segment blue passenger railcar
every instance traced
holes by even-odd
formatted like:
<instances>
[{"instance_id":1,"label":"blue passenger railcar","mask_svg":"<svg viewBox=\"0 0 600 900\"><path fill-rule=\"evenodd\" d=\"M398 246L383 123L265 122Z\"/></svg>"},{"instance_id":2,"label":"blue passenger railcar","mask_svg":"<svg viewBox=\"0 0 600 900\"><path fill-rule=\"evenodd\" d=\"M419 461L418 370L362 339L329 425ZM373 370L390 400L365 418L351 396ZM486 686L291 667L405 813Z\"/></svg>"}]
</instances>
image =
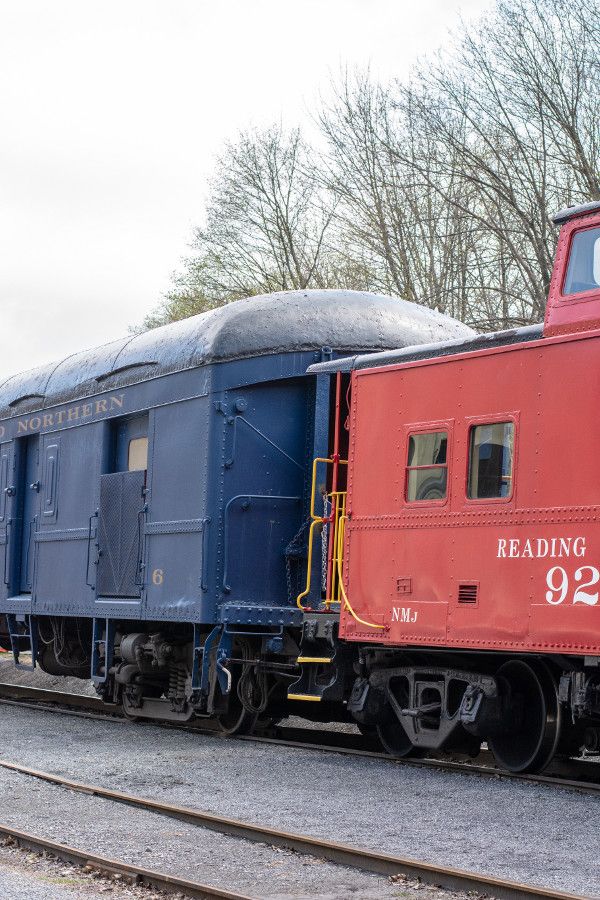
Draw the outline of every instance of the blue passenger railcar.
<instances>
[{"instance_id":1,"label":"blue passenger railcar","mask_svg":"<svg viewBox=\"0 0 600 900\"><path fill-rule=\"evenodd\" d=\"M304 615L296 603L306 551L311 460L329 452L330 380L305 375L308 365L337 355L377 350L458 337L470 331L453 320L397 299L355 292L305 291L251 298L9 378L0 387L0 611L16 662L26 649L45 671L91 677L107 701L122 702L129 714L184 719L196 714L217 714L225 729L248 728L266 707L267 697L284 702L286 685L297 676L298 639ZM315 577L312 603L320 601L320 578Z\"/></svg>"}]
</instances>

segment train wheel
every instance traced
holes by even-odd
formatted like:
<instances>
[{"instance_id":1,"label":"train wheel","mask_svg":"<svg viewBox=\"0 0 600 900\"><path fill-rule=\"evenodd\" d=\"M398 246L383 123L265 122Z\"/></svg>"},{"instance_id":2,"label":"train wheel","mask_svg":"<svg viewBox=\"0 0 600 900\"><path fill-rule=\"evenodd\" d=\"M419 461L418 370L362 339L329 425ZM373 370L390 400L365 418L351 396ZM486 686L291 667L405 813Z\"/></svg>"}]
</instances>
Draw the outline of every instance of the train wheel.
<instances>
[{"instance_id":1,"label":"train wheel","mask_svg":"<svg viewBox=\"0 0 600 900\"><path fill-rule=\"evenodd\" d=\"M236 707L235 711L230 709L226 714L218 715L217 720L221 733L227 736L231 736L249 734L254 730L256 723L256 714L251 713L244 709Z\"/></svg>"},{"instance_id":2,"label":"train wheel","mask_svg":"<svg viewBox=\"0 0 600 900\"><path fill-rule=\"evenodd\" d=\"M504 683L511 699L512 710L515 714L515 728L490 740L489 746L499 766L511 772L521 773L542 771L550 762L556 753L561 734L561 712L556 681L543 663L534 666L519 660L512 660L501 666L497 674L499 682Z\"/></svg>"},{"instance_id":3,"label":"train wheel","mask_svg":"<svg viewBox=\"0 0 600 900\"><path fill-rule=\"evenodd\" d=\"M255 725L255 731L265 731L275 727L282 721L282 716L269 716L263 714L257 718Z\"/></svg>"},{"instance_id":4,"label":"train wheel","mask_svg":"<svg viewBox=\"0 0 600 900\"><path fill-rule=\"evenodd\" d=\"M216 717L221 733L227 736L232 736L240 734L249 734L255 729L258 717L257 713L246 710L239 699L234 682L234 687L230 694L227 712L220 714Z\"/></svg>"},{"instance_id":5,"label":"train wheel","mask_svg":"<svg viewBox=\"0 0 600 900\"><path fill-rule=\"evenodd\" d=\"M361 735L366 738L377 738L377 727L373 725L366 725L362 723L357 722L353 723L356 725Z\"/></svg>"},{"instance_id":6,"label":"train wheel","mask_svg":"<svg viewBox=\"0 0 600 900\"><path fill-rule=\"evenodd\" d=\"M377 725L376 730L377 735L385 750L391 755L398 758L417 757L425 757L426 751L413 745L399 721L394 720Z\"/></svg>"}]
</instances>

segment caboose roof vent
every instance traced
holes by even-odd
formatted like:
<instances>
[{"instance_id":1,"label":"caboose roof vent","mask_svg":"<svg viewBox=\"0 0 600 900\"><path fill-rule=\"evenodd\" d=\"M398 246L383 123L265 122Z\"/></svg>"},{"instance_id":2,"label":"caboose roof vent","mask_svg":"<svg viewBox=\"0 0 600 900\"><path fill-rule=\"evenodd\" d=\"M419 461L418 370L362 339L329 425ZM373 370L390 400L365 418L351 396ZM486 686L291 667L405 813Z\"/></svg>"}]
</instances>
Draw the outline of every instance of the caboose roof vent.
<instances>
[{"instance_id":1,"label":"caboose roof vent","mask_svg":"<svg viewBox=\"0 0 600 900\"><path fill-rule=\"evenodd\" d=\"M566 208L565 208L556 213L552 218L552 222L557 225L561 225L573 218L596 212L600 212L600 201L595 201Z\"/></svg>"}]
</instances>

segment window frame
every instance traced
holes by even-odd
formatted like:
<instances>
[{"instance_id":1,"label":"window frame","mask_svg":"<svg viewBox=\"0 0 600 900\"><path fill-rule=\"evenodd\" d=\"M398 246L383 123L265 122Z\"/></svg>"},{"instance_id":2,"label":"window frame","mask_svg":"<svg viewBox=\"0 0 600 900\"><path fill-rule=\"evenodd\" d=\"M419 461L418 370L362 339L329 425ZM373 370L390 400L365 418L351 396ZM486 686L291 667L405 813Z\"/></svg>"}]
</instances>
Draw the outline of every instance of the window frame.
<instances>
[{"instance_id":1,"label":"window frame","mask_svg":"<svg viewBox=\"0 0 600 900\"><path fill-rule=\"evenodd\" d=\"M590 301L599 299L600 291L600 286L582 292L566 294L564 291L570 262L573 245L576 236L583 232L596 229L600 226L598 221L583 224L579 227L574 227L568 237L568 242L565 254L558 299L561 304L570 304Z\"/></svg>"},{"instance_id":2,"label":"window frame","mask_svg":"<svg viewBox=\"0 0 600 900\"><path fill-rule=\"evenodd\" d=\"M454 419L450 420L441 420L430 422L422 422L405 425L403 431L403 454L401 458L402 471L401 488L401 500L403 507L408 510L425 507L435 507L440 508L446 506L450 501L452 480L451 475L452 469L451 465L453 441L453 433ZM408 466L408 459L410 438L415 435L430 434L436 432L445 432L447 436L446 463L441 466L436 464L429 466ZM446 496L440 499L408 500L407 495L409 471L428 468L439 468L446 467Z\"/></svg>"},{"instance_id":3,"label":"window frame","mask_svg":"<svg viewBox=\"0 0 600 900\"><path fill-rule=\"evenodd\" d=\"M493 505L514 503L516 496L516 489L518 458L519 426L519 416L517 412L484 416L466 417L465 453L466 459L464 486L464 498L467 505ZM473 429L479 426L503 424L506 423L513 423L513 451L512 466L511 489L510 494L506 497L473 498L469 496L469 482L471 466L471 437Z\"/></svg>"}]
</instances>

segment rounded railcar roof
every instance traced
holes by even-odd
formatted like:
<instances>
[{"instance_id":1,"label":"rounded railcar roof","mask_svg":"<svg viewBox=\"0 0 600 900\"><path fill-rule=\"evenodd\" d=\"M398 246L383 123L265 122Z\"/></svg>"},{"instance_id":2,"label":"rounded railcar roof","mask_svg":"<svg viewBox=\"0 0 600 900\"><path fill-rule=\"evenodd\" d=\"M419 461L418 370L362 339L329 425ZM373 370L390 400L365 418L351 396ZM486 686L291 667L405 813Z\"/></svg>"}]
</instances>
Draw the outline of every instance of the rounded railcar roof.
<instances>
[{"instance_id":1,"label":"rounded railcar roof","mask_svg":"<svg viewBox=\"0 0 600 900\"><path fill-rule=\"evenodd\" d=\"M578 205L563 209L553 215L552 220L553 224L561 225L573 218L600 212L600 201L594 201L587 203Z\"/></svg>"},{"instance_id":2,"label":"rounded railcar roof","mask_svg":"<svg viewBox=\"0 0 600 900\"><path fill-rule=\"evenodd\" d=\"M277 353L310 350L327 346L336 352L383 350L470 336L474 332L460 322L422 306L394 297L355 291L305 290L250 297L162 327L114 341L98 348L73 354L58 362L10 377L0 384L0 417L4 418L110 390L152 377L204 365Z\"/></svg>"}]
</instances>

